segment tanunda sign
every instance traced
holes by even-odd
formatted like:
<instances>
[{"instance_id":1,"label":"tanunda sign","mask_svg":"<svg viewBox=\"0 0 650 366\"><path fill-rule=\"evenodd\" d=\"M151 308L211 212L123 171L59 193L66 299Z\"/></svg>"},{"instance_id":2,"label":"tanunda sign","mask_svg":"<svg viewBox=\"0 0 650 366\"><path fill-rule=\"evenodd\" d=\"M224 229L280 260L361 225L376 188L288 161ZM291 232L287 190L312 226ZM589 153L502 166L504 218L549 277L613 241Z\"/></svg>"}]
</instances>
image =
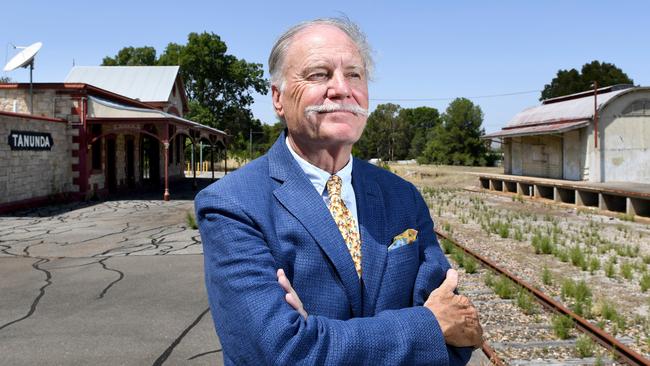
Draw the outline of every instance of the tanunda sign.
<instances>
[{"instance_id":1,"label":"tanunda sign","mask_svg":"<svg viewBox=\"0 0 650 366\"><path fill-rule=\"evenodd\" d=\"M53 144L53 140L50 133L46 133L25 131L14 131L12 130L8 137L8 143L12 150L27 150L36 151L51 150Z\"/></svg>"}]
</instances>

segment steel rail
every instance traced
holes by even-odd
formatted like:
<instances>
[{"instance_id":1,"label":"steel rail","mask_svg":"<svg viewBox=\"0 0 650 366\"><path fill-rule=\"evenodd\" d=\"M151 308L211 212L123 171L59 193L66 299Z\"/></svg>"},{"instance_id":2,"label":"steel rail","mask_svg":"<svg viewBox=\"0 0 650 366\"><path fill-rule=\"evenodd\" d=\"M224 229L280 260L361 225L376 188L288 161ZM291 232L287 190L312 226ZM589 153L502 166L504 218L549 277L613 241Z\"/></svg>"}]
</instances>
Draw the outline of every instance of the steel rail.
<instances>
[{"instance_id":1,"label":"steel rail","mask_svg":"<svg viewBox=\"0 0 650 366\"><path fill-rule=\"evenodd\" d=\"M650 366L650 361L642 355L634 351L600 328L592 324L584 318L578 315L560 303L506 270L501 268L493 262L470 249L458 243L445 234L436 229L435 231L438 236L446 239L469 255L473 257L487 267L500 274L506 277L527 290L534 295L543 306L557 313L568 316L573 320L576 327L594 339L597 343L601 345L617 356L623 361L631 365L637 365Z\"/></svg>"}]
</instances>

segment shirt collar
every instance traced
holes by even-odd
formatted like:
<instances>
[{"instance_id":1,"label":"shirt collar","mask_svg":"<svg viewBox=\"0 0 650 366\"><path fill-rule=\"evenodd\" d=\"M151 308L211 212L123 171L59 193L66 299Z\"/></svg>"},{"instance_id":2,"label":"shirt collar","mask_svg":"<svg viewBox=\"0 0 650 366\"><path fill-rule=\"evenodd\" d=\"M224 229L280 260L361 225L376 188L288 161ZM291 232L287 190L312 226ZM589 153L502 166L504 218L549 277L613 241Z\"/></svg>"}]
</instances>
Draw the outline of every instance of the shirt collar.
<instances>
[{"instance_id":1,"label":"shirt collar","mask_svg":"<svg viewBox=\"0 0 650 366\"><path fill-rule=\"evenodd\" d=\"M289 151L306 175L319 194L323 195L326 190L326 184L331 174L328 172L312 164L304 159L294 151L287 139L284 139ZM347 186L351 186L352 174L352 161L353 163L352 155L350 155L348 163L340 170L335 174L340 177L342 181L343 190L342 194L345 195Z\"/></svg>"}]
</instances>

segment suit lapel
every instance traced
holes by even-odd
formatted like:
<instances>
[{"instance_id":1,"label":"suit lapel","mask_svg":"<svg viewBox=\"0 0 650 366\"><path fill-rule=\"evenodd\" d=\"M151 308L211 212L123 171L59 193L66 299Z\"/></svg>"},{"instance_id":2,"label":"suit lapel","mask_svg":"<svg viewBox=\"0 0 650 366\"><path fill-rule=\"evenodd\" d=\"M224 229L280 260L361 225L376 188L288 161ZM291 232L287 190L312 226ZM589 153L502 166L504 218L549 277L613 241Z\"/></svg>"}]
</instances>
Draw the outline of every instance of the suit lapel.
<instances>
[{"instance_id":1,"label":"suit lapel","mask_svg":"<svg viewBox=\"0 0 650 366\"><path fill-rule=\"evenodd\" d=\"M374 310L385 268L387 252L384 203L380 188L374 180L366 179L363 163L357 163L356 159L353 168L353 176L352 181L357 201L357 207L362 246L363 307L363 316L370 316L374 314Z\"/></svg>"},{"instance_id":2,"label":"suit lapel","mask_svg":"<svg viewBox=\"0 0 650 366\"><path fill-rule=\"evenodd\" d=\"M316 191L313 186L286 147L284 132L269 151L269 167L271 177L283 183L273 193L276 198L304 227L314 239L332 263L339 276L352 307L353 316L361 316L361 288L355 268L344 241L322 198Z\"/></svg>"}]
</instances>

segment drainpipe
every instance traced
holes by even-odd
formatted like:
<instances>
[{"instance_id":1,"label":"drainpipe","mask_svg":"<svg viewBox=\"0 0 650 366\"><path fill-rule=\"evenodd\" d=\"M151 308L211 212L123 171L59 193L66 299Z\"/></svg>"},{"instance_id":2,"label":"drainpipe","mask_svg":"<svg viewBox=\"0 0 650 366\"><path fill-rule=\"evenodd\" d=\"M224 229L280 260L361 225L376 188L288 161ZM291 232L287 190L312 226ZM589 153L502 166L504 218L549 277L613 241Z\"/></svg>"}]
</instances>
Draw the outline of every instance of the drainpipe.
<instances>
[{"instance_id":1,"label":"drainpipe","mask_svg":"<svg viewBox=\"0 0 650 366\"><path fill-rule=\"evenodd\" d=\"M598 146L598 117L597 98L597 93L598 85L597 81L594 81L594 134L594 145L597 150Z\"/></svg>"}]
</instances>

